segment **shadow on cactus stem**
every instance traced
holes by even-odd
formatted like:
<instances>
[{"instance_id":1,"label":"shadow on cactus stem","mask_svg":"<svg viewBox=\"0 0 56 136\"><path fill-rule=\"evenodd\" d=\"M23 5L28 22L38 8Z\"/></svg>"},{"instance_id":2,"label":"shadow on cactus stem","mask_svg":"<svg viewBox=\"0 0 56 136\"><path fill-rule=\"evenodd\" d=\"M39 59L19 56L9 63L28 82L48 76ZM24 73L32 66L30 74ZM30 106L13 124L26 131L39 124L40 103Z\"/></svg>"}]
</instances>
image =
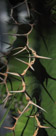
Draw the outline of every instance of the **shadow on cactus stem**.
<instances>
[{"instance_id":1,"label":"shadow on cactus stem","mask_svg":"<svg viewBox=\"0 0 56 136\"><path fill-rule=\"evenodd\" d=\"M32 69L28 69L32 72L33 72L33 73L34 75L41 84L44 89L47 93L50 98L53 102L54 104L55 102L55 101L50 94L46 88L44 84L44 81L46 81L46 86L48 82L48 80L49 78L56 81L56 78L51 77L47 72L45 68L41 63L39 60L40 59L36 59L34 64L32 65L34 69L34 71L30 70Z\"/></svg>"}]
</instances>

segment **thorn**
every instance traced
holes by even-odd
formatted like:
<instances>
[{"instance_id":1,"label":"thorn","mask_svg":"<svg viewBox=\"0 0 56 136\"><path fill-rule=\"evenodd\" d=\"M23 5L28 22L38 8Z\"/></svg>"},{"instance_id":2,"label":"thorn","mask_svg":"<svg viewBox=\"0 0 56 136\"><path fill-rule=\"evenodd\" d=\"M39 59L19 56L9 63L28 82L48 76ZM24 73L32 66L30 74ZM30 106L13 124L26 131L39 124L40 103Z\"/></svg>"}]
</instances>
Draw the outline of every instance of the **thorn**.
<instances>
[{"instance_id":1,"label":"thorn","mask_svg":"<svg viewBox=\"0 0 56 136\"><path fill-rule=\"evenodd\" d=\"M22 47L16 47L18 48L13 48L13 50L16 50L24 48Z\"/></svg>"},{"instance_id":2,"label":"thorn","mask_svg":"<svg viewBox=\"0 0 56 136\"><path fill-rule=\"evenodd\" d=\"M26 91L24 90L18 90L20 91L16 90L18 91L10 91L10 93L24 93Z\"/></svg>"},{"instance_id":3,"label":"thorn","mask_svg":"<svg viewBox=\"0 0 56 136\"><path fill-rule=\"evenodd\" d=\"M34 71L35 71L33 67L31 66L31 62L29 63L17 58L14 58L17 60L27 65Z\"/></svg>"},{"instance_id":4,"label":"thorn","mask_svg":"<svg viewBox=\"0 0 56 136\"><path fill-rule=\"evenodd\" d=\"M20 115L22 113L19 109L18 112Z\"/></svg>"},{"instance_id":5,"label":"thorn","mask_svg":"<svg viewBox=\"0 0 56 136\"><path fill-rule=\"evenodd\" d=\"M34 66L29 67L34 71L36 70L32 67Z\"/></svg>"},{"instance_id":6,"label":"thorn","mask_svg":"<svg viewBox=\"0 0 56 136\"><path fill-rule=\"evenodd\" d=\"M17 122L18 118L13 116L13 117Z\"/></svg>"},{"instance_id":7,"label":"thorn","mask_svg":"<svg viewBox=\"0 0 56 136\"><path fill-rule=\"evenodd\" d=\"M39 126L35 131L33 135L33 136L37 136L39 128Z\"/></svg>"},{"instance_id":8,"label":"thorn","mask_svg":"<svg viewBox=\"0 0 56 136\"><path fill-rule=\"evenodd\" d=\"M51 60L52 58L41 56L37 55L36 57L38 58L45 59Z\"/></svg>"},{"instance_id":9,"label":"thorn","mask_svg":"<svg viewBox=\"0 0 56 136\"><path fill-rule=\"evenodd\" d=\"M12 55L14 56L24 51L25 49L26 51L26 47L24 47L24 48L17 52Z\"/></svg>"},{"instance_id":10,"label":"thorn","mask_svg":"<svg viewBox=\"0 0 56 136\"><path fill-rule=\"evenodd\" d=\"M43 108L31 101L29 101L29 104L31 104L45 112L47 112L47 111L43 109Z\"/></svg>"},{"instance_id":11,"label":"thorn","mask_svg":"<svg viewBox=\"0 0 56 136\"><path fill-rule=\"evenodd\" d=\"M15 76L19 76L19 77L21 76L17 73L11 72L5 72L7 73Z\"/></svg>"},{"instance_id":12,"label":"thorn","mask_svg":"<svg viewBox=\"0 0 56 136\"><path fill-rule=\"evenodd\" d=\"M10 130L14 130L14 126L12 127L3 127L6 129Z\"/></svg>"}]
</instances>

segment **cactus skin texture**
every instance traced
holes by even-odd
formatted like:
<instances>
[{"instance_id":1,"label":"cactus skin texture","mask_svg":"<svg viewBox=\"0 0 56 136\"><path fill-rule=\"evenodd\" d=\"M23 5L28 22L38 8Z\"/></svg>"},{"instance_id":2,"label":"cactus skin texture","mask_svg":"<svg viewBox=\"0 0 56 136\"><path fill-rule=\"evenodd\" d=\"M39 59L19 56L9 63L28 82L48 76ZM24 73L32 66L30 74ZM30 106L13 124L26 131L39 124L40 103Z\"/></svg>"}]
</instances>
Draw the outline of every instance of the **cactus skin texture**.
<instances>
[{"instance_id":1,"label":"cactus skin texture","mask_svg":"<svg viewBox=\"0 0 56 136\"><path fill-rule=\"evenodd\" d=\"M52 2L49 0L49 2L46 0L42 2L41 0L36 1L30 0L31 1L23 0L13 2L9 0L2 0L0 3L0 105L3 113L3 110L5 114L3 115L1 120L0 125L1 136L6 136L12 135L17 136L43 136L55 136L56 132L56 121L55 123L56 115L56 107L56 102L55 104L56 98L55 92L56 90L56 75L55 77L56 71L56 67L55 63L56 61L55 59L56 55L55 51L56 49L55 45L56 41L55 34L56 23L55 18L56 13L55 12L55 0ZM4 128L4 135L2 132ZM6 121L8 117L9 115L9 119ZM1 8L1 4L2 6L4 8Z\"/></svg>"}]
</instances>

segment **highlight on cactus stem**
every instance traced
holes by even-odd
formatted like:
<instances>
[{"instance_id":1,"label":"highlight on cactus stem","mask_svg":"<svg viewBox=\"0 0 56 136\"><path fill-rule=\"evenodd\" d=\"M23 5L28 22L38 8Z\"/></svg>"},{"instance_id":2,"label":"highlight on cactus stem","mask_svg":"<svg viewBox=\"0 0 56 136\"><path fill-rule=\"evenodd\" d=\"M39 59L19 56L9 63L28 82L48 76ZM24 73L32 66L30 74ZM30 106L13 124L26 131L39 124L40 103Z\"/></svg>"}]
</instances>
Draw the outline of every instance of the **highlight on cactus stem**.
<instances>
[{"instance_id":1,"label":"highlight on cactus stem","mask_svg":"<svg viewBox=\"0 0 56 136\"><path fill-rule=\"evenodd\" d=\"M0 119L0 135L3 136L7 136L11 135L18 136L44 136L42 135L49 136L54 136L56 133L56 126L55 122L56 118L56 103L55 105L56 97L55 93L56 89L56 76L55 78L56 72L56 67L55 63L56 63L54 58L56 58L56 40L55 33L56 35L55 28L56 28L55 24L55 16L56 14L55 9L56 11L55 1L51 2L52 1L47 2L47 0L43 1L39 0L38 1L30 0L15 0L14 2L10 0L3 0L1 1L0 2L0 111L2 111Z\"/></svg>"}]
</instances>

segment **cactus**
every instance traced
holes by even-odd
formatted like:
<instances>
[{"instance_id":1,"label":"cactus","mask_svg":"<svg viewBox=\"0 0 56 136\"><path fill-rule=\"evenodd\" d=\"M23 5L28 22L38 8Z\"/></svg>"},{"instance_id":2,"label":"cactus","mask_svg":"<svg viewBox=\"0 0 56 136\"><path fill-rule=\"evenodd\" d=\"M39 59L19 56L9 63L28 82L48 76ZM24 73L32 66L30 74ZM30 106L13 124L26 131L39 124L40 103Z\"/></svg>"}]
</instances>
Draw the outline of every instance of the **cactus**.
<instances>
[{"instance_id":1,"label":"cactus","mask_svg":"<svg viewBox=\"0 0 56 136\"><path fill-rule=\"evenodd\" d=\"M55 64L55 55L56 57L55 50L55 45L56 41L55 36L55 14L54 17L55 11L55 0L53 0L53 2L45 0L45 2L39 1L28 0L22 1L15 1L15 3L14 3L9 0L6 1L2 0L0 7L1 12L0 13L1 18L0 25L0 99L0 104L2 104L5 110L6 107L8 109L7 110L2 119L0 123L1 128L3 124L3 129L7 130L8 133L4 135L7 136L11 135L20 136L38 136L43 136L41 135L51 136L55 135L56 131L55 122L55 106L56 108L55 102L56 96L54 95L55 93L55 86L56 81L55 74L55 72L56 74L54 62ZM12 116L12 120L14 120L14 124L10 126L9 127L7 123L4 127L3 123L10 112L11 111ZM2 10L1 5L3 5L3 9Z\"/></svg>"}]
</instances>

